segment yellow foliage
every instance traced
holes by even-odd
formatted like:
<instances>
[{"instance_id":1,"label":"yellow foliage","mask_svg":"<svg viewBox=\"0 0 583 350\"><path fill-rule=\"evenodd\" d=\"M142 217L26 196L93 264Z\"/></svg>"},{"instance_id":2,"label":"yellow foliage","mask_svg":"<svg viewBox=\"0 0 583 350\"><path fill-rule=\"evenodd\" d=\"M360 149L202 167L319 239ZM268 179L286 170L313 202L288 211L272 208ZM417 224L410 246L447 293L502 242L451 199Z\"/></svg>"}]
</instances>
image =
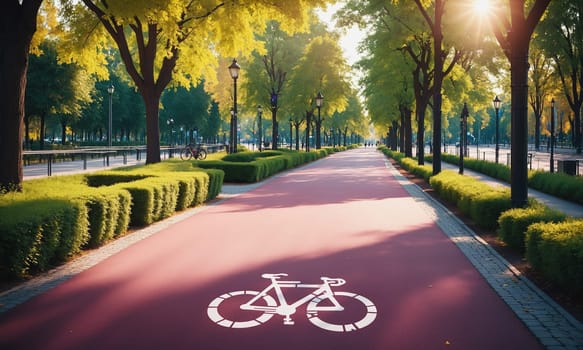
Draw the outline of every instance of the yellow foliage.
<instances>
[{"instance_id":1,"label":"yellow foliage","mask_svg":"<svg viewBox=\"0 0 583 350\"><path fill-rule=\"evenodd\" d=\"M133 65L145 80L149 72L140 71L140 64L143 58L143 50L138 50L141 44L140 38L135 32L143 33L143 45L148 45L148 39L156 36L156 46L155 71L152 78L156 81L164 60L178 56L173 72L173 84L187 87L204 77L207 82L216 82L216 71L220 57L246 57L254 50L262 50L261 43L255 40L255 33L264 33L267 20L279 20L283 30L290 32L306 30L309 18L309 10L317 6L322 6L334 1L328 0L309 1L305 0L248 0L227 2L216 0L189 1L181 0L157 0L109 1L107 9L101 1L83 0L84 3L92 3L105 13L104 18L114 25L123 26L132 57ZM65 60L74 60L86 67L89 71L103 78L107 75L103 68L109 48L113 46L109 36L94 14L89 12L83 4L67 3L65 14L69 28L67 46L63 48Z\"/></svg>"}]
</instances>

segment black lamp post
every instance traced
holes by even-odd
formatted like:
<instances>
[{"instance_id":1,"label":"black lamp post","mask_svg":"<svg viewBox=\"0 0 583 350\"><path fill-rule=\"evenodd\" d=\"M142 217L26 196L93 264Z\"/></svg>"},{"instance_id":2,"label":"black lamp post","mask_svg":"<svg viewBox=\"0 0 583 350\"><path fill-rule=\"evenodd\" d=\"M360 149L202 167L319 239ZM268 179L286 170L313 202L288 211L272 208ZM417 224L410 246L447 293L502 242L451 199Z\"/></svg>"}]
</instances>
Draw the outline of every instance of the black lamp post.
<instances>
[{"instance_id":1,"label":"black lamp post","mask_svg":"<svg viewBox=\"0 0 583 350\"><path fill-rule=\"evenodd\" d=\"M317 110L318 108L318 117L316 125L316 148L319 149L321 148L321 137L320 139L321 131L321 126L322 122L320 113L324 98L324 97L320 91L319 91L315 99Z\"/></svg>"},{"instance_id":2,"label":"black lamp post","mask_svg":"<svg viewBox=\"0 0 583 350\"><path fill-rule=\"evenodd\" d=\"M228 153L232 153L234 152L234 148L235 132L234 121L235 115L233 107L231 107L230 112L231 117L230 120L229 142L229 144Z\"/></svg>"},{"instance_id":3,"label":"black lamp post","mask_svg":"<svg viewBox=\"0 0 583 350\"><path fill-rule=\"evenodd\" d=\"M459 170L459 174L463 175L464 171L464 158L466 139L467 138L466 129L467 118L469 114L466 103L464 103L460 120L460 151Z\"/></svg>"},{"instance_id":4,"label":"black lamp post","mask_svg":"<svg viewBox=\"0 0 583 350\"><path fill-rule=\"evenodd\" d=\"M550 149L550 172L553 173L554 171L554 150L555 136L554 138L555 130L555 102L554 97L551 101L551 122Z\"/></svg>"},{"instance_id":5,"label":"black lamp post","mask_svg":"<svg viewBox=\"0 0 583 350\"><path fill-rule=\"evenodd\" d=\"M109 95L109 106L108 125L108 147L112 147L112 96L114 92L114 87L115 86L111 85L107 88L107 91Z\"/></svg>"},{"instance_id":6,"label":"black lamp post","mask_svg":"<svg viewBox=\"0 0 583 350\"><path fill-rule=\"evenodd\" d=\"M289 121L290 131L289 146L290 150L292 149L292 145L293 137L292 133L293 131L293 120L290 116Z\"/></svg>"},{"instance_id":7,"label":"black lamp post","mask_svg":"<svg viewBox=\"0 0 583 350\"><path fill-rule=\"evenodd\" d=\"M258 141L258 148L261 153L262 150L262 142L263 144L262 136L263 132L262 131L262 115L263 109L261 105L259 105L257 106L258 116L258 134L259 132Z\"/></svg>"},{"instance_id":8,"label":"black lamp post","mask_svg":"<svg viewBox=\"0 0 583 350\"><path fill-rule=\"evenodd\" d=\"M240 67L235 59L233 59L232 64L228 68L231 76L234 82L233 105L231 122L230 149L231 153L237 153L237 80L239 76Z\"/></svg>"},{"instance_id":9,"label":"black lamp post","mask_svg":"<svg viewBox=\"0 0 583 350\"><path fill-rule=\"evenodd\" d=\"M498 163L499 161L499 112L501 105L501 101L498 96L495 96L495 98L493 101L493 105L495 109L496 113L495 128L495 162Z\"/></svg>"},{"instance_id":10,"label":"black lamp post","mask_svg":"<svg viewBox=\"0 0 583 350\"><path fill-rule=\"evenodd\" d=\"M174 120L173 118L169 118L167 121L167 125L168 125L170 129L169 142L169 157L172 158L173 156L173 147L172 149L173 141L173 132L174 132L173 128L174 124Z\"/></svg>"}]
</instances>

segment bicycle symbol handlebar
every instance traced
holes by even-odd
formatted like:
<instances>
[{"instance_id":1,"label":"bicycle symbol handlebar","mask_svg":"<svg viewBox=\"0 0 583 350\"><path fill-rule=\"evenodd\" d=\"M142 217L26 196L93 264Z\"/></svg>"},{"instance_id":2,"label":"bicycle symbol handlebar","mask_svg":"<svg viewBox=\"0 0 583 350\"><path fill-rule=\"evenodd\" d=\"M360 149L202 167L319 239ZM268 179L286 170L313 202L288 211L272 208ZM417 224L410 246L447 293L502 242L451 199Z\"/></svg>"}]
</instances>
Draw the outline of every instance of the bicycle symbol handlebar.
<instances>
[{"instance_id":1,"label":"bicycle symbol handlebar","mask_svg":"<svg viewBox=\"0 0 583 350\"><path fill-rule=\"evenodd\" d=\"M376 319L377 309L373 302L363 296L354 293L338 291L332 291L332 287L344 285L346 281L340 278L321 277L322 284L305 284L300 281L280 280L288 274L283 273L271 274L267 273L260 276L271 281L270 285L261 291L244 290L224 294L214 299L208 306L207 313L210 319L218 325L229 328L248 328L258 326L268 321L276 314L283 316L283 325L293 325L294 322L291 317L300 305L307 304L306 313L309 321L316 326L329 331L338 332L346 332L358 330L368 326ZM340 312L345 311L345 307L338 302L339 298L358 309L357 317L362 317L358 320L350 323L339 323L332 318L331 322L326 316L330 312ZM313 290L307 295L289 304L283 291L286 288L304 288ZM248 311L250 316L241 321L242 316L237 313L233 315L225 315L234 309ZM239 308L233 308L233 302Z\"/></svg>"}]
</instances>

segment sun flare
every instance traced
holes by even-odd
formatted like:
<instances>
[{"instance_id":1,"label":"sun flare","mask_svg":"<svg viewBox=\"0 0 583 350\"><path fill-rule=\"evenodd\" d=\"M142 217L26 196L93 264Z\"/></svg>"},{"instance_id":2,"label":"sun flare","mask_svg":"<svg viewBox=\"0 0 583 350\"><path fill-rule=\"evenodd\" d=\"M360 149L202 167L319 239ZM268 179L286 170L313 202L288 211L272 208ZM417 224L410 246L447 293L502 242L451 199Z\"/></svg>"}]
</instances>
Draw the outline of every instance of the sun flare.
<instances>
[{"instance_id":1,"label":"sun flare","mask_svg":"<svg viewBox=\"0 0 583 350\"><path fill-rule=\"evenodd\" d=\"M491 9L492 4L491 4L490 0L473 0L472 3L473 11L477 13L484 14L490 11Z\"/></svg>"}]
</instances>

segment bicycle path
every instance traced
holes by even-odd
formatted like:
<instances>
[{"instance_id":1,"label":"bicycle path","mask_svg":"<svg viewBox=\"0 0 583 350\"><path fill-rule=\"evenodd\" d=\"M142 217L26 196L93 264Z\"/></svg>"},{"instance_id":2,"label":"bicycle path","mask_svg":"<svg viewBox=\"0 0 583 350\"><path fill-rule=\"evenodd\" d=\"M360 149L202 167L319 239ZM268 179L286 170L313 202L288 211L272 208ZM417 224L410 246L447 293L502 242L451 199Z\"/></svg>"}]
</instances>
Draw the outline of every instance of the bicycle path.
<instances>
[{"instance_id":1,"label":"bicycle path","mask_svg":"<svg viewBox=\"0 0 583 350\"><path fill-rule=\"evenodd\" d=\"M228 195L214 205L180 214L164 222L128 236L129 246L117 249L118 241L104 248L108 253L92 262L83 262L91 267L79 273L74 267L62 268L56 286L0 315L0 349L411 349L539 349L544 347L575 349L581 344L580 329L552 303L441 207L404 179L386 161L383 155L371 149L358 149L337 154L273 178L239 195ZM282 315L276 314L269 319L260 312L240 310L241 295L250 290L260 291L270 285L262 275L267 273L287 273L280 279L312 284L322 283L321 277L345 279L346 284L332 287L346 310L306 315L315 304L303 304L292 315L294 325L284 325ZM310 288L289 288L284 291L291 302L309 294ZM218 321L211 310L219 308L213 301L217 299L224 300L218 312L227 322ZM268 304L278 301L275 294ZM340 329L325 325L342 325Z\"/></svg>"}]
</instances>

